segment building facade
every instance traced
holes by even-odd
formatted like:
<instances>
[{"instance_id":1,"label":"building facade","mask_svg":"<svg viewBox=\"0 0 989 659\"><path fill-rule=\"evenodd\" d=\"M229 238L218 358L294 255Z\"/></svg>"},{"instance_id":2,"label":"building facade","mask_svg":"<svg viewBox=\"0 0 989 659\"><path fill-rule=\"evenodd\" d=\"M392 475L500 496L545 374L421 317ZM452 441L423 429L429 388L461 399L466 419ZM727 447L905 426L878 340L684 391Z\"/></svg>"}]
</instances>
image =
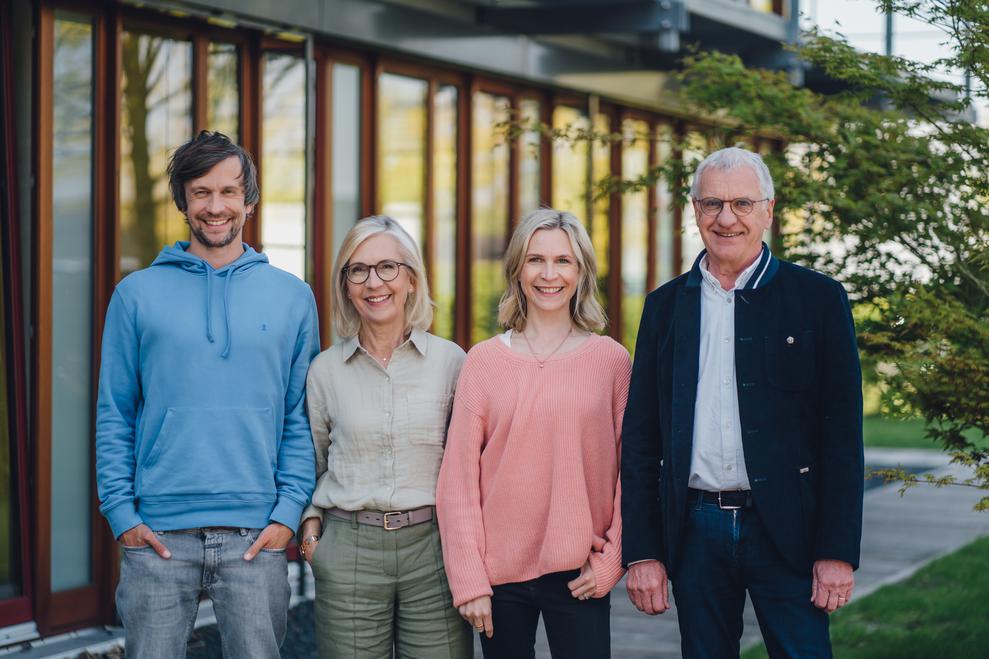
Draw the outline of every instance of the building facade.
<instances>
[{"instance_id":1,"label":"building facade","mask_svg":"<svg viewBox=\"0 0 989 659\"><path fill-rule=\"evenodd\" d=\"M736 51L753 64L791 66L779 42L794 39L796 1L550 0L289 0L149 1L0 0L0 92L3 309L0 380L0 646L112 621L117 564L116 545L98 511L93 463L95 390L103 314L117 280L150 263L163 245L185 238L187 229L169 197L165 169L171 150L202 129L221 130L253 152L259 165L261 204L246 226L246 239L279 266L310 282L318 301L323 345L332 343L329 274L342 237L358 218L379 212L396 217L419 241L438 308L433 331L466 347L495 333L506 239L521 215L542 205L570 210L587 223L599 261L601 290L611 322L607 331L632 349L645 293L688 267L698 245L689 207L681 207L669 183L632 193L587 194L605 175L632 179L667 157L695 158L709 149L708 126L679 108L669 73L687 43ZM617 138L591 141L566 138L591 129ZM770 140L737 136L759 151L777 148ZM555 129L557 139L546 139L538 124Z\"/></svg>"}]
</instances>

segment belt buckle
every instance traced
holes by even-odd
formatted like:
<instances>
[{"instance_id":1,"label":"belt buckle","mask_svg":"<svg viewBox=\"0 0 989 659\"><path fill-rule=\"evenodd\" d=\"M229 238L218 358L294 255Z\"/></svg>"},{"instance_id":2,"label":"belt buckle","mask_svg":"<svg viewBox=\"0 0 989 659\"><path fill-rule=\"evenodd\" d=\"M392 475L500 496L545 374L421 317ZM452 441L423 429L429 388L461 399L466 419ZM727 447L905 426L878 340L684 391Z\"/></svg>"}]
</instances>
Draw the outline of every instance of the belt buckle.
<instances>
[{"instance_id":1,"label":"belt buckle","mask_svg":"<svg viewBox=\"0 0 989 659\"><path fill-rule=\"evenodd\" d=\"M718 501L719 509L724 510L738 510L743 508L743 506L727 506L722 503L722 491L718 491Z\"/></svg>"},{"instance_id":2,"label":"belt buckle","mask_svg":"<svg viewBox=\"0 0 989 659\"><path fill-rule=\"evenodd\" d=\"M390 526L390 519L396 517L400 516L407 513L400 511L396 511L394 512L388 512L384 513L383 518L383 528L388 531L392 531L400 529L407 525L407 523L394 526Z\"/></svg>"}]
</instances>

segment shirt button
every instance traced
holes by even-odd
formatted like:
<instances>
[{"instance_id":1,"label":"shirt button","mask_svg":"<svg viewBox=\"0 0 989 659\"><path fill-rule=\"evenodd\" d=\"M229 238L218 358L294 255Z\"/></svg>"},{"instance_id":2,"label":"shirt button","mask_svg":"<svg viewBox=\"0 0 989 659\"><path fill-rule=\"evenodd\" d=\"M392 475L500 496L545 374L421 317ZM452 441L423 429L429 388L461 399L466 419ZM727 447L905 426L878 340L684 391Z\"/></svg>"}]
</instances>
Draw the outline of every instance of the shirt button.
<instances>
[{"instance_id":1,"label":"shirt button","mask_svg":"<svg viewBox=\"0 0 989 659\"><path fill-rule=\"evenodd\" d=\"M732 465L728 464L730 465L726 465L726 470L728 471L732 471L733 468Z\"/></svg>"},{"instance_id":2,"label":"shirt button","mask_svg":"<svg viewBox=\"0 0 989 659\"><path fill-rule=\"evenodd\" d=\"M729 379L727 378L726 377L723 381L724 384L727 385L729 384Z\"/></svg>"},{"instance_id":3,"label":"shirt button","mask_svg":"<svg viewBox=\"0 0 989 659\"><path fill-rule=\"evenodd\" d=\"M726 301L727 304L731 304L732 302L732 298L727 298Z\"/></svg>"},{"instance_id":4,"label":"shirt button","mask_svg":"<svg viewBox=\"0 0 989 659\"><path fill-rule=\"evenodd\" d=\"M727 343L730 341L729 337L724 337L723 340L726 344Z\"/></svg>"}]
</instances>

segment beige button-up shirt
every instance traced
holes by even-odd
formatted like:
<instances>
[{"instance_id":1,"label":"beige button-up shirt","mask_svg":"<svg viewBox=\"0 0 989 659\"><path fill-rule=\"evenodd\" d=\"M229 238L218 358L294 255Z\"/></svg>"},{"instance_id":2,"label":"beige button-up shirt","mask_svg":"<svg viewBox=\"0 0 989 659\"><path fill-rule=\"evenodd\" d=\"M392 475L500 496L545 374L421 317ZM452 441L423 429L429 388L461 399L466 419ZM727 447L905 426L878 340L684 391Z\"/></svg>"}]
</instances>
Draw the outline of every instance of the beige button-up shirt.
<instances>
[{"instance_id":1,"label":"beige button-up shirt","mask_svg":"<svg viewBox=\"0 0 989 659\"><path fill-rule=\"evenodd\" d=\"M441 465L455 387L466 354L458 345L420 330L413 330L409 339L395 350L386 369L367 353L355 337L340 342L318 355L309 368L307 383L307 403L316 459L317 483L311 504L302 517L321 517L325 509L401 511L435 504L436 479Z\"/></svg>"}]
</instances>

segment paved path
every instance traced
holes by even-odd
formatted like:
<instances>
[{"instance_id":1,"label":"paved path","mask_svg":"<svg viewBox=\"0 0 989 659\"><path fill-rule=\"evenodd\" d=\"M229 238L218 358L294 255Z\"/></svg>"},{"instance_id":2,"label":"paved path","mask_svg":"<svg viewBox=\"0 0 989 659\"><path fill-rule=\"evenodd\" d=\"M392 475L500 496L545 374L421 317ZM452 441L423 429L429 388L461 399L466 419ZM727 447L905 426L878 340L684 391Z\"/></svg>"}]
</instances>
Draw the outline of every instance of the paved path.
<instances>
[{"instance_id":1,"label":"paved path","mask_svg":"<svg viewBox=\"0 0 989 659\"><path fill-rule=\"evenodd\" d=\"M933 488L923 485L911 490L901 499L896 484L874 486L866 492L861 568L856 574L855 598L859 598L886 584L902 580L933 559L951 552L979 537L989 534L989 513L975 513L970 510L979 497L980 491L962 487ZM660 617L647 617L633 609L621 582L612 594L612 648L615 659L672 659L680 657L675 608ZM40 647L12 653L0 652L2 658L55 657L75 658L81 656L120 657L119 652L110 648L118 642L120 630L89 630L73 634L74 639L53 639ZM939 475L951 473L963 478L966 471L949 463L946 457L935 451L918 451L871 449L866 451L866 463L873 467L923 467ZM289 633L282 651L285 658L314 657L311 602L302 597L291 611ZM211 606L202 606L198 628L190 644L190 657L204 658L219 657L218 635L211 619ZM745 612L744 646L760 639L754 614L749 606ZM546 659L550 657L544 636L541 631L538 637L537 658ZM310 598L313 584L309 578L307 583ZM80 655L87 646L92 655ZM475 657L482 657L477 642Z\"/></svg>"}]
</instances>

